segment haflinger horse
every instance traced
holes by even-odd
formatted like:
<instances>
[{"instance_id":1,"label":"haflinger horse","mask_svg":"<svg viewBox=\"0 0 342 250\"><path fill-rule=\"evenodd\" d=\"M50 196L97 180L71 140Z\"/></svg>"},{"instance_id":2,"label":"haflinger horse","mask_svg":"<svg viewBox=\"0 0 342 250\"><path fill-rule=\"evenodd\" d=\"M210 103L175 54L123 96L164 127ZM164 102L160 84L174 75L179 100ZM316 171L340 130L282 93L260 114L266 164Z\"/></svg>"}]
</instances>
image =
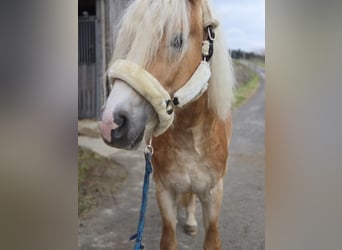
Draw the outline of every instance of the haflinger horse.
<instances>
[{"instance_id":1,"label":"haflinger horse","mask_svg":"<svg viewBox=\"0 0 342 250\"><path fill-rule=\"evenodd\" d=\"M103 140L110 146L126 149L135 149L143 142L148 144L151 138L154 151L152 161L154 168L154 178L156 185L156 196L163 223L160 250L177 249L176 228L178 204L184 205L186 210L185 232L192 235L197 233L197 223L195 217L195 202L197 196L202 206L205 234L204 249L221 249L218 222L223 193L223 177L227 171L228 157L228 148L232 132L231 123L231 105L233 98L234 79L231 61L217 21L213 16L208 0L135 0L128 6L120 24L113 58L108 70L108 76L113 86L102 110L99 126Z\"/></svg>"}]
</instances>

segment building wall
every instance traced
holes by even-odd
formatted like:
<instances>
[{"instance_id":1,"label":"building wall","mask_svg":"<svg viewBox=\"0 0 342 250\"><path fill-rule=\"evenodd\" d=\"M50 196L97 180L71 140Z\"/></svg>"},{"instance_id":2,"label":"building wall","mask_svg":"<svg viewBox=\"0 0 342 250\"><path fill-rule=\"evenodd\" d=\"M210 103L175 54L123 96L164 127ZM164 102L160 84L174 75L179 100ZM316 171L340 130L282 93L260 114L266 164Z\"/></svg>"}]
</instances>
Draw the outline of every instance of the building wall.
<instances>
[{"instance_id":1,"label":"building wall","mask_svg":"<svg viewBox=\"0 0 342 250\"><path fill-rule=\"evenodd\" d=\"M106 20L106 32L107 36L106 51L106 59L107 63L109 63L113 52L116 39L118 26L122 16L124 13L124 11L129 4L132 0L107 0L106 10L106 14L108 17Z\"/></svg>"},{"instance_id":2,"label":"building wall","mask_svg":"<svg viewBox=\"0 0 342 250\"><path fill-rule=\"evenodd\" d=\"M90 72L83 72L87 79L83 77L79 78L79 85L84 87L85 85L80 82L88 81L86 86L90 86L92 96L95 96L89 105L90 106L96 105L97 114L87 118L97 119L100 112L100 108L103 104L109 88L108 85L108 81L105 74L114 49L118 26L125 9L132 0L95 0L96 8L95 12L92 7L90 8L92 0L79 0L79 6L86 6L85 9L87 9L90 15L96 15L95 34L95 47L96 52L95 69L95 80L90 79L88 76ZM79 14L82 13L83 7L79 9Z\"/></svg>"},{"instance_id":3,"label":"building wall","mask_svg":"<svg viewBox=\"0 0 342 250\"><path fill-rule=\"evenodd\" d=\"M124 11L132 0L106 0L105 13L106 16L105 21L105 40L106 70L107 68L109 63L110 63L113 52L115 48L115 43L117 35L118 26L122 16L124 13ZM108 81L106 81L104 87L108 89Z\"/></svg>"}]
</instances>

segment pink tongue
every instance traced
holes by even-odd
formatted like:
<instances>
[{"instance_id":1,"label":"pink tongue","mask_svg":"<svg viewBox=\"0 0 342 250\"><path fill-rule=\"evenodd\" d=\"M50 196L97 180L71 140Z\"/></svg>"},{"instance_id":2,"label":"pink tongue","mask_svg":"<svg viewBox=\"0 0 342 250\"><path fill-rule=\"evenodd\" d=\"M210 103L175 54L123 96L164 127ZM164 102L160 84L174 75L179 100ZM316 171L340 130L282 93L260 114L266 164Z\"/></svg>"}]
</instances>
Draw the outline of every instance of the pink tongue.
<instances>
[{"instance_id":1,"label":"pink tongue","mask_svg":"<svg viewBox=\"0 0 342 250\"><path fill-rule=\"evenodd\" d=\"M118 126L117 124L111 121L107 122L100 121L99 124L100 131L102 136L106 141L110 143L111 141L111 130L113 130L117 128Z\"/></svg>"}]
</instances>

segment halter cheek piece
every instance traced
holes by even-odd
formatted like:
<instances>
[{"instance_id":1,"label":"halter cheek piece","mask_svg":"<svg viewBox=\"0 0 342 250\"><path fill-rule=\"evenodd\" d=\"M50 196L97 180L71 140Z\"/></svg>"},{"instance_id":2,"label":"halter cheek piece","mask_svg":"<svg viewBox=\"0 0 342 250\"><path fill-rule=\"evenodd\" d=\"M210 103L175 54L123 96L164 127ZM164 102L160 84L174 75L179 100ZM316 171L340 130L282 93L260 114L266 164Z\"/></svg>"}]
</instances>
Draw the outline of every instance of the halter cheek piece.
<instances>
[{"instance_id":1,"label":"halter cheek piece","mask_svg":"<svg viewBox=\"0 0 342 250\"><path fill-rule=\"evenodd\" d=\"M203 41L202 52L202 56L203 60L209 62L213 54L214 50L214 46L215 34L212 26L211 25L207 27L207 30L208 36L206 41Z\"/></svg>"}]
</instances>

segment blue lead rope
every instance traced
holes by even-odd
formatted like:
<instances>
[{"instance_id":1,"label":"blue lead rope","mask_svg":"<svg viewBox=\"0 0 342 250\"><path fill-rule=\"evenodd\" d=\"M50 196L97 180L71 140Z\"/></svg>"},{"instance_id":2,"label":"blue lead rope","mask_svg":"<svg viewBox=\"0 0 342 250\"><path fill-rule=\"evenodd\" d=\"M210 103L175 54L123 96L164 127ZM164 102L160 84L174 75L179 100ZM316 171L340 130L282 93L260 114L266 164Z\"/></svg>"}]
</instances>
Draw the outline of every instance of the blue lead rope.
<instances>
[{"instance_id":1,"label":"blue lead rope","mask_svg":"<svg viewBox=\"0 0 342 250\"><path fill-rule=\"evenodd\" d=\"M137 230L137 232L135 235L131 236L129 240L131 241L135 239L136 240L134 250L139 250L144 249L144 245L142 243L143 232L144 228L146 209L148 196L149 182L149 177L152 172L151 156L152 156L153 151L151 146L147 146L145 150L145 159L146 163L145 170L144 181L142 195L142 200L141 205L139 222Z\"/></svg>"}]
</instances>

